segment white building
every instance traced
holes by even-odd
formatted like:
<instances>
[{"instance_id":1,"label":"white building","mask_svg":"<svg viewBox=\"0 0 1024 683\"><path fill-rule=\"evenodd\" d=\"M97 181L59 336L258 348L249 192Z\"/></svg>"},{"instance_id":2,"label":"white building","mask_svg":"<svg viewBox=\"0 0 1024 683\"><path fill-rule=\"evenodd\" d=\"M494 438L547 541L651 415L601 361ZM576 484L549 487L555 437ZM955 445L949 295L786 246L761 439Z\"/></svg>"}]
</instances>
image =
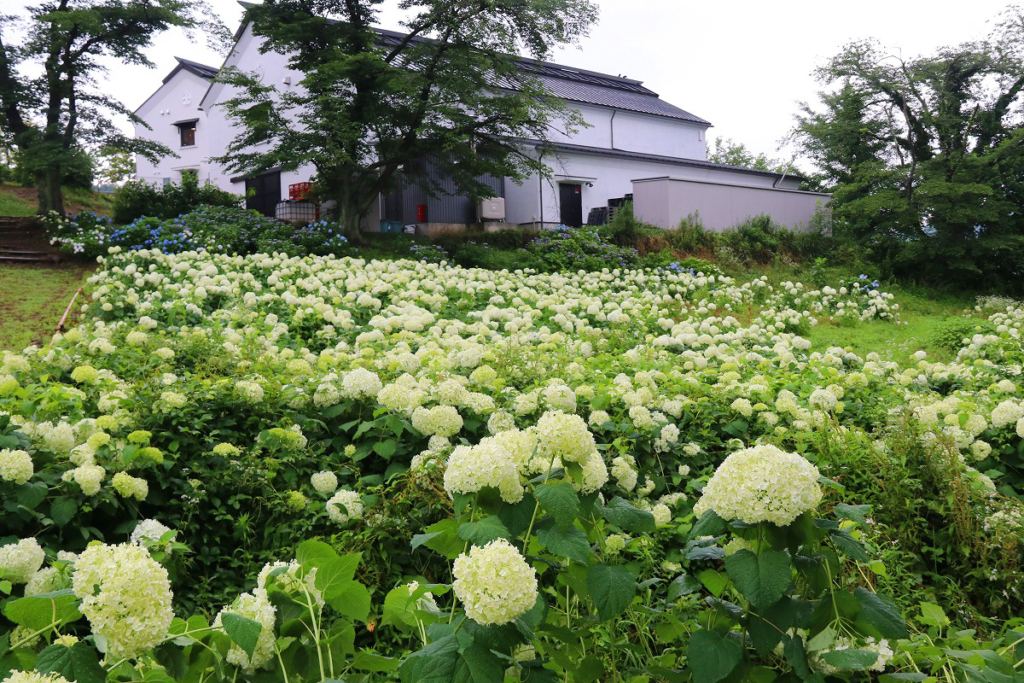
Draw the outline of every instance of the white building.
<instances>
[{"instance_id":1,"label":"white building","mask_svg":"<svg viewBox=\"0 0 1024 683\"><path fill-rule=\"evenodd\" d=\"M511 179L489 179L495 195L504 199L505 224L545 226L601 221L602 211L638 194L634 208L639 217L666 228L675 226L684 217L698 211L708 228L723 229L754 215L770 211L777 220L794 226L806 223L829 196L798 191L801 178L707 162L706 132L711 123L663 100L639 81L523 58L519 66L537 76L552 93L566 100L590 124L571 135L554 128L549 139L522 141L528 152L543 159L551 171L549 177L534 176L519 184ZM138 126L135 135L160 141L179 154L179 158L168 157L155 164L139 158L137 177L155 183L177 181L187 171L226 190L249 194L248 205L272 216L288 210L289 186L311 180L312 166L295 172L272 172L256 177L235 177L208 159L221 154L236 132L217 103L230 98L229 86L214 81L217 69L179 58L179 64L136 112L153 130ZM380 198L375 211L367 217L366 228L416 223L421 233L479 222L479 204L457 193L436 198L413 186ZM259 54L260 41L246 22L236 34L236 42L224 65L257 72L266 82L282 89L296 87L303 75L288 69L286 56L275 53ZM382 38L393 39L402 35L381 30Z\"/></svg>"}]
</instances>

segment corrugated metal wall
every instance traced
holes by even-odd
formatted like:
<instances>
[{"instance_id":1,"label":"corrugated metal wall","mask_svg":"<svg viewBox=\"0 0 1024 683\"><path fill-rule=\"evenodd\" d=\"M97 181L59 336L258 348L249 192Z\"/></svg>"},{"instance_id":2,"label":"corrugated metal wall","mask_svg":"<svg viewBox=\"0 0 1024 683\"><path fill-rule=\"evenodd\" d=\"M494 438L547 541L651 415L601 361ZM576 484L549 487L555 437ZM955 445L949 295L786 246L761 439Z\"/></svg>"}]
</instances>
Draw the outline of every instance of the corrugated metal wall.
<instances>
[{"instance_id":1,"label":"corrugated metal wall","mask_svg":"<svg viewBox=\"0 0 1024 683\"><path fill-rule=\"evenodd\" d=\"M436 223L473 223L477 221L476 202L466 195L458 192L454 181L445 175L435 164L426 162L426 172L435 185L437 196L432 197L420 186L413 184L404 184L401 188L385 195L383 220L399 220L405 223L417 223L417 206L426 204L427 210L427 222ZM494 196L504 197L504 178L498 178L488 175L477 177L477 181L492 189Z\"/></svg>"}]
</instances>

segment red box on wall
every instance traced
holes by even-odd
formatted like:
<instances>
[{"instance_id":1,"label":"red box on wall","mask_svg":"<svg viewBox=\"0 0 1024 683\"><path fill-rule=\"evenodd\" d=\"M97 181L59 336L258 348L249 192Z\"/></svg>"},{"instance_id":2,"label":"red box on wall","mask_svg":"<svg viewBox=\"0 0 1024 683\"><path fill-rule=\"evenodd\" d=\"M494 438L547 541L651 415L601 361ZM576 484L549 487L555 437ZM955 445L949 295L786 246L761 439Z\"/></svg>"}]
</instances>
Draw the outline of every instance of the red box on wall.
<instances>
[{"instance_id":1,"label":"red box on wall","mask_svg":"<svg viewBox=\"0 0 1024 683\"><path fill-rule=\"evenodd\" d=\"M301 200L305 199L307 194L311 191L311 182L302 182L289 185L289 198L292 200Z\"/></svg>"}]
</instances>

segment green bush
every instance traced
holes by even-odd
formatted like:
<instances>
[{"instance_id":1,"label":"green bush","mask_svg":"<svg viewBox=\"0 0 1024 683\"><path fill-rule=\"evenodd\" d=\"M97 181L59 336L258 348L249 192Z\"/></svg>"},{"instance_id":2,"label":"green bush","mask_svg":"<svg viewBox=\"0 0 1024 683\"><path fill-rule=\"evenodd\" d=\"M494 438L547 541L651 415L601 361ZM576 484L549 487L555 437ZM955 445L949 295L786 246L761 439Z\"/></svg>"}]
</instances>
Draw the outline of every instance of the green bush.
<instances>
[{"instance_id":1,"label":"green bush","mask_svg":"<svg viewBox=\"0 0 1024 683\"><path fill-rule=\"evenodd\" d=\"M184 174L180 183L169 183L159 187L141 180L127 182L117 190L114 196L113 221L120 224L128 224L143 216L159 218L172 218L188 213L200 205L231 207L239 208L243 205L244 199L240 196L220 189L209 183L199 184L197 176L191 173Z\"/></svg>"},{"instance_id":2,"label":"green bush","mask_svg":"<svg viewBox=\"0 0 1024 683\"><path fill-rule=\"evenodd\" d=\"M961 348L964 339L968 339L979 333L985 334L993 332L992 326L987 322L971 318L959 317L949 317L943 322L941 327L934 335L932 343L941 348L954 353Z\"/></svg>"},{"instance_id":3,"label":"green bush","mask_svg":"<svg viewBox=\"0 0 1024 683\"><path fill-rule=\"evenodd\" d=\"M587 270L592 271L607 268L633 268L639 265L639 255L635 249L617 246L606 241L598 229L590 226L570 228L561 225L558 229L542 232L526 247L526 251L534 256L540 264L542 270L550 272Z\"/></svg>"}]
</instances>

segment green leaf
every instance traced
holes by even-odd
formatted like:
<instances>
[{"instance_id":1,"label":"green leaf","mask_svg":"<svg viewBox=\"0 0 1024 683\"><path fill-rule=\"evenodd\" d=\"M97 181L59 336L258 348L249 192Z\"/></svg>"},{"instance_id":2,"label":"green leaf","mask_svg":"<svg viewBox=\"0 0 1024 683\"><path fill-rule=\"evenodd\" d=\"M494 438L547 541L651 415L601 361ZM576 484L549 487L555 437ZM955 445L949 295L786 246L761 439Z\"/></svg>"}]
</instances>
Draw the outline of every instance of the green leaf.
<instances>
[{"instance_id":1,"label":"green leaf","mask_svg":"<svg viewBox=\"0 0 1024 683\"><path fill-rule=\"evenodd\" d=\"M696 576L706 588L716 597L721 596L729 581L728 577L724 574L711 569L704 569Z\"/></svg>"},{"instance_id":2,"label":"green leaf","mask_svg":"<svg viewBox=\"0 0 1024 683\"><path fill-rule=\"evenodd\" d=\"M833 541L840 550L850 558L860 562L868 562L870 559L864 549L862 544L858 541L846 530L839 530L831 532L831 537Z\"/></svg>"},{"instance_id":3,"label":"green leaf","mask_svg":"<svg viewBox=\"0 0 1024 683\"><path fill-rule=\"evenodd\" d=\"M394 657L388 657L365 651L359 651L354 655L351 666L357 670L374 672L391 671L397 670L401 659Z\"/></svg>"},{"instance_id":4,"label":"green leaf","mask_svg":"<svg viewBox=\"0 0 1024 683\"><path fill-rule=\"evenodd\" d=\"M384 459L388 459L393 456L397 449L397 441L394 439L388 439L384 441L376 442L373 446L373 450Z\"/></svg>"},{"instance_id":5,"label":"green leaf","mask_svg":"<svg viewBox=\"0 0 1024 683\"><path fill-rule=\"evenodd\" d=\"M857 671L866 670L878 660L878 653L856 649L844 649L825 652L819 656L827 663L841 670Z\"/></svg>"},{"instance_id":6,"label":"green leaf","mask_svg":"<svg viewBox=\"0 0 1024 683\"><path fill-rule=\"evenodd\" d=\"M494 516L488 516L478 521L462 524L458 530L459 537L476 545L481 546L500 538L512 541L513 537L498 517Z\"/></svg>"},{"instance_id":7,"label":"green leaf","mask_svg":"<svg viewBox=\"0 0 1024 683\"><path fill-rule=\"evenodd\" d=\"M99 662L98 655L94 648L83 642L79 642L70 647L56 644L44 648L37 657L35 667L38 673L56 673L68 680L78 683L104 683L106 679L106 672Z\"/></svg>"},{"instance_id":8,"label":"green leaf","mask_svg":"<svg viewBox=\"0 0 1024 683\"><path fill-rule=\"evenodd\" d=\"M716 632L703 629L694 633L691 638L687 650L687 657L689 666L693 674L694 683L715 683L727 677L743 659L743 652L739 643Z\"/></svg>"},{"instance_id":9,"label":"green leaf","mask_svg":"<svg viewBox=\"0 0 1024 683\"><path fill-rule=\"evenodd\" d=\"M669 584L668 591L667 600L671 602L683 596L693 593L700 589L701 585L699 581L687 573L684 572Z\"/></svg>"},{"instance_id":10,"label":"green leaf","mask_svg":"<svg viewBox=\"0 0 1024 683\"><path fill-rule=\"evenodd\" d=\"M548 484L542 484L536 487L534 494L545 511L552 516L559 526L565 528L571 527L579 513L580 505L579 497L572 485L566 482Z\"/></svg>"},{"instance_id":11,"label":"green leaf","mask_svg":"<svg viewBox=\"0 0 1024 683\"><path fill-rule=\"evenodd\" d=\"M221 622L225 631L234 643L238 645L247 655L251 659L262 631L262 625L254 620L232 613L224 613L221 617Z\"/></svg>"},{"instance_id":12,"label":"green leaf","mask_svg":"<svg viewBox=\"0 0 1024 683\"><path fill-rule=\"evenodd\" d=\"M314 578L314 585L323 592L325 600L329 600L329 596L334 590L346 587L352 580L361 559L361 553L337 556L332 559L327 560L316 566L316 574Z\"/></svg>"},{"instance_id":13,"label":"green leaf","mask_svg":"<svg viewBox=\"0 0 1024 683\"><path fill-rule=\"evenodd\" d=\"M515 538L527 530L533 517L534 512L537 502L530 493L526 493L522 501L513 505L503 504L499 509L497 514L505 526Z\"/></svg>"},{"instance_id":14,"label":"green leaf","mask_svg":"<svg viewBox=\"0 0 1024 683\"><path fill-rule=\"evenodd\" d=\"M371 606L371 599L368 589L357 581L350 581L333 586L330 590L324 592L324 601L341 615L349 617L356 621L365 622L368 617Z\"/></svg>"},{"instance_id":15,"label":"green leaf","mask_svg":"<svg viewBox=\"0 0 1024 683\"><path fill-rule=\"evenodd\" d=\"M832 625L829 625L819 632L806 643L806 651L815 652L823 650L829 647L835 643L837 639L838 633Z\"/></svg>"},{"instance_id":16,"label":"green leaf","mask_svg":"<svg viewBox=\"0 0 1024 683\"><path fill-rule=\"evenodd\" d=\"M853 505L838 503L833 509L837 517L853 521L864 524L867 516L871 513L871 505Z\"/></svg>"},{"instance_id":17,"label":"green leaf","mask_svg":"<svg viewBox=\"0 0 1024 683\"><path fill-rule=\"evenodd\" d=\"M588 569L587 576L587 590L597 609L600 620L604 621L616 617L626 610L636 594L637 588L636 576L623 565L596 564Z\"/></svg>"},{"instance_id":18,"label":"green leaf","mask_svg":"<svg viewBox=\"0 0 1024 683\"><path fill-rule=\"evenodd\" d=\"M905 622L898 609L892 602L877 595L859 586L854 592L860 604L861 610L857 618L858 624L863 624L876 631L878 637L890 639L900 639L909 637Z\"/></svg>"},{"instance_id":19,"label":"green leaf","mask_svg":"<svg viewBox=\"0 0 1024 683\"><path fill-rule=\"evenodd\" d=\"M748 601L759 610L765 610L781 598L790 584L793 567L789 556L785 551L765 550L758 554L743 549L725 557L725 566L729 577Z\"/></svg>"},{"instance_id":20,"label":"green leaf","mask_svg":"<svg viewBox=\"0 0 1024 683\"><path fill-rule=\"evenodd\" d=\"M475 642L469 633L463 631L456 634L444 636L405 658L400 667L400 675L402 683L458 683L501 682L504 677L504 665L491 651Z\"/></svg>"},{"instance_id":21,"label":"green leaf","mask_svg":"<svg viewBox=\"0 0 1024 683\"><path fill-rule=\"evenodd\" d=\"M45 629L52 624L58 626L64 625L77 620L82 616L78 608L80 602L75 596L71 589L57 591L13 600L6 605L4 613L12 622L24 626L33 631Z\"/></svg>"},{"instance_id":22,"label":"green leaf","mask_svg":"<svg viewBox=\"0 0 1024 683\"><path fill-rule=\"evenodd\" d=\"M449 518L440 521L427 527L422 534L413 535L410 547L414 550L422 545L436 552L449 559L454 559L461 554L465 546L464 540L459 537L458 532L459 524L457 520Z\"/></svg>"},{"instance_id":23,"label":"green leaf","mask_svg":"<svg viewBox=\"0 0 1024 683\"><path fill-rule=\"evenodd\" d=\"M722 534L726 529L726 522L713 510L707 510L699 519L690 532L688 539L691 541L703 536L709 536L713 537Z\"/></svg>"},{"instance_id":24,"label":"green leaf","mask_svg":"<svg viewBox=\"0 0 1024 683\"><path fill-rule=\"evenodd\" d=\"M950 620L946 615L943 609L937 604L926 602L920 603L921 615L916 619L927 625L940 627L944 628L950 624Z\"/></svg>"},{"instance_id":25,"label":"green leaf","mask_svg":"<svg viewBox=\"0 0 1024 683\"><path fill-rule=\"evenodd\" d=\"M339 557L336 551L329 545L321 541L312 540L308 540L299 544L296 550L296 561L307 569L315 567L320 567Z\"/></svg>"},{"instance_id":26,"label":"green leaf","mask_svg":"<svg viewBox=\"0 0 1024 683\"><path fill-rule=\"evenodd\" d=\"M68 497L58 497L51 504L50 516L54 523L59 527L63 527L73 519L78 508L78 504L75 499Z\"/></svg>"},{"instance_id":27,"label":"green leaf","mask_svg":"<svg viewBox=\"0 0 1024 683\"><path fill-rule=\"evenodd\" d=\"M45 483L36 481L25 484L17 487L15 497L18 504L30 510L34 510L37 506L45 500L49 489Z\"/></svg>"},{"instance_id":28,"label":"green leaf","mask_svg":"<svg viewBox=\"0 0 1024 683\"><path fill-rule=\"evenodd\" d=\"M605 673L604 666L601 659L594 655L589 655L580 662L575 671L574 680L580 683L593 683L600 680Z\"/></svg>"},{"instance_id":29,"label":"green leaf","mask_svg":"<svg viewBox=\"0 0 1024 683\"><path fill-rule=\"evenodd\" d=\"M606 506L600 510L601 515L608 521L628 533L652 533L656 530L656 526L653 514L648 511L638 509L622 498L616 495Z\"/></svg>"},{"instance_id":30,"label":"green leaf","mask_svg":"<svg viewBox=\"0 0 1024 683\"><path fill-rule=\"evenodd\" d=\"M575 526L564 528L546 519L544 525L537 532L537 538L548 551L555 555L568 558L580 564L587 565L592 555L591 547L584 532Z\"/></svg>"}]
</instances>

